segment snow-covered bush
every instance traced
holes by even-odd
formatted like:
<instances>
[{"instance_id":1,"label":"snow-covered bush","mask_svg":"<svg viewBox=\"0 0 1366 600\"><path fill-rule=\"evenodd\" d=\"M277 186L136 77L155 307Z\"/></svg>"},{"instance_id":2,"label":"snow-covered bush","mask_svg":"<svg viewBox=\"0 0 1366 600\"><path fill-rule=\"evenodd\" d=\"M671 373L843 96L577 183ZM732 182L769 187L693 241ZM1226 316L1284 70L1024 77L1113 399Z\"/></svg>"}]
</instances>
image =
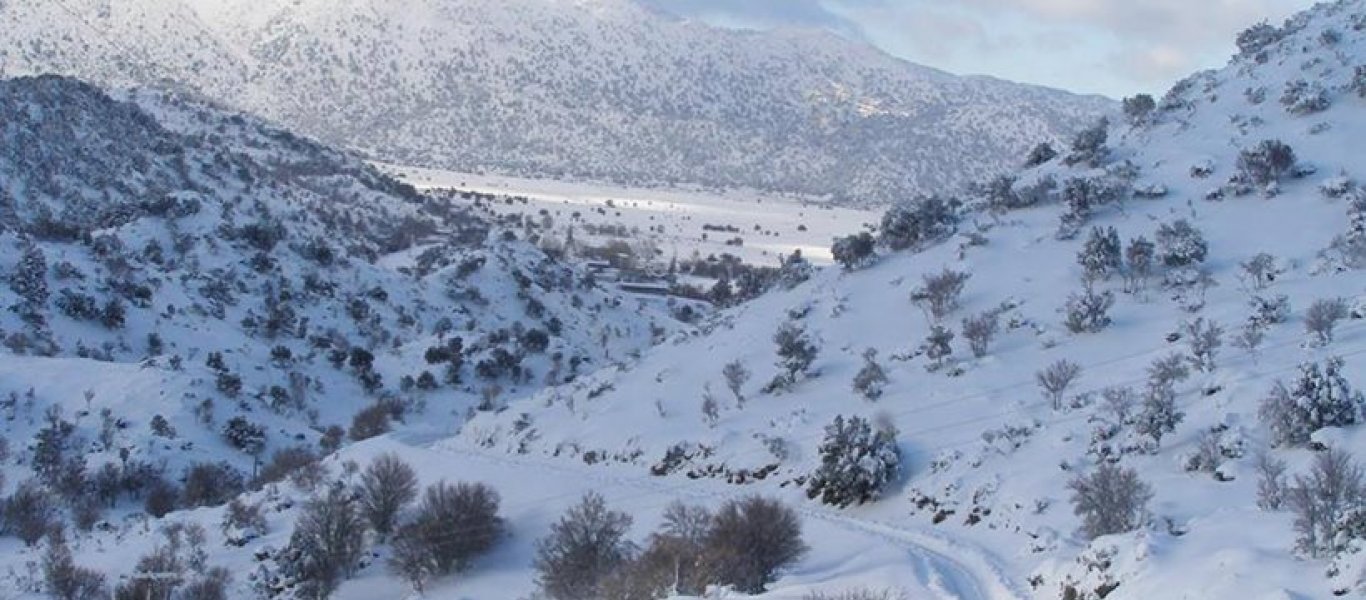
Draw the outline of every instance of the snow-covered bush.
<instances>
[{"instance_id":1,"label":"snow-covered bush","mask_svg":"<svg viewBox=\"0 0 1366 600\"><path fill-rule=\"evenodd\" d=\"M1354 69L1354 73L1350 85L1350 89L1356 92L1359 98L1366 98L1366 65L1357 65Z\"/></svg>"},{"instance_id":2,"label":"snow-covered bush","mask_svg":"<svg viewBox=\"0 0 1366 600\"><path fill-rule=\"evenodd\" d=\"M1179 219L1170 223L1164 223L1159 227L1156 237L1158 252L1163 264L1170 268L1186 267L1204 262L1208 253L1208 247L1201 231L1184 219Z\"/></svg>"},{"instance_id":3,"label":"snow-covered bush","mask_svg":"<svg viewBox=\"0 0 1366 600\"><path fill-rule=\"evenodd\" d=\"M819 498L823 503L841 507L873 501L879 498L884 488L896 478L900 468L900 458L893 431L875 430L867 420L857 416L847 419L838 415L833 422L825 427L825 438L818 450L822 463L807 481L806 492L809 498Z\"/></svg>"},{"instance_id":4,"label":"snow-covered bush","mask_svg":"<svg viewBox=\"0 0 1366 600\"><path fill-rule=\"evenodd\" d=\"M981 201L988 211L994 214L1001 214L1028 206L1033 199L1024 197L1016 192L1014 188L1019 178L1012 175L1000 175L982 184L978 184L973 187L973 192Z\"/></svg>"},{"instance_id":5,"label":"snow-covered bush","mask_svg":"<svg viewBox=\"0 0 1366 600\"><path fill-rule=\"evenodd\" d=\"M632 522L631 516L623 512L610 510L601 495L590 492L576 505L568 510L552 528L550 534L537 542L535 565L541 590L547 597L556 600L593 600L600 597L599 588L602 581L629 559L632 547L626 537Z\"/></svg>"},{"instance_id":6,"label":"snow-covered bush","mask_svg":"<svg viewBox=\"0 0 1366 600\"><path fill-rule=\"evenodd\" d=\"M193 465L186 470L183 478L184 482L181 491L181 504L188 507L215 506L223 504L243 491L246 487L244 475L226 462L213 463L205 462Z\"/></svg>"},{"instance_id":7,"label":"snow-covered bush","mask_svg":"<svg viewBox=\"0 0 1366 600\"><path fill-rule=\"evenodd\" d=\"M222 519L220 523L220 529L228 544L241 546L268 533L266 520L260 504L252 504L245 502L239 498L234 498L225 507Z\"/></svg>"},{"instance_id":8,"label":"snow-covered bush","mask_svg":"<svg viewBox=\"0 0 1366 600\"><path fill-rule=\"evenodd\" d=\"M814 268L809 261L804 258L800 249L795 249L791 254L781 258L777 280L785 289L792 289L809 279L814 272Z\"/></svg>"},{"instance_id":9,"label":"snow-covered bush","mask_svg":"<svg viewBox=\"0 0 1366 600\"><path fill-rule=\"evenodd\" d=\"M1301 79L1288 82L1280 99L1281 103L1291 115L1306 115L1326 110L1331 104L1327 91L1320 85L1316 83L1312 84Z\"/></svg>"},{"instance_id":10,"label":"snow-covered bush","mask_svg":"<svg viewBox=\"0 0 1366 600\"><path fill-rule=\"evenodd\" d=\"M1306 333L1312 336L1313 344L1317 346L1326 346L1332 342L1337 323L1348 316L1347 302L1342 297L1316 300L1305 313L1304 321Z\"/></svg>"},{"instance_id":11,"label":"snow-covered bush","mask_svg":"<svg viewBox=\"0 0 1366 600\"><path fill-rule=\"evenodd\" d=\"M1036 373L1036 381L1055 410L1061 409L1063 398L1067 391L1081 374L1082 370L1081 366L1073 362L1064 359L1056 362L1045 369Z\"/></svg>"},{"instance_id":12,"label":"snow-covered bush","mask_svg":"<svg viewBox=\"0 0 1366 600\"><path fill-rule=\"evenodd\" d=\"M1361 511L1366 510L1366 483L1361 466L1346 451L1330 449L1318 454L1308 475L1295 476L1295 482L1286 492L1285 504L1295 515L1296 549L1312 557L1335 556L1348 549L1349 545L1366 532L1350 526Z\"/></svg>"},{"instance_id":13,"label":"snow-covered bush","mask_svg":"<svg viewBox=\"0 0 1366 600\"><path fill-rule=\"evenodd\" d=\"M1073 492L1071 500L1076 515L1082 517L1082 533L1088 539L1131 531L1141 526L1147 518L1147 504L1153 496L1151 488L1141 480L1135 470L1104 462L1088 475L1079 475L1068 483L1068 489Z\"/></svg>"},{"instance_id":14,"label":"snow-covered bush","mask_svg":"<svg viewBox=\"0 0 1366 600\"><path fill-rule=\"evenodd\" d=\"M991 343L999 329L999 313L992 309L976 316L963 319L961 329L963 337L968 340L970 348L976 358L981 358L987 355Z\"/></svg>"},{"instance_id":15,"label":"snow-covered bush","mask_svg":"<svg viewBox=\"0 0 1366 600\"><path fill-rule=\"evenodd\" d=\"M1071 152L1064 161L1069 165L1086 164L1092 167L1099 167L1108 156L1109 150L1106 146L1108 139L1109 119L1103 117L1094 124L1076 135L1071 143Z\"/></svg>"},{"instance_id":16,"label":"snow-covered bush","mask_svg":"<svg viewBox=\"0 0 1366 600\"><path fill-rule=\"evenodd\" d=\"M936 195L920 197L911 202L898 204L888 209L882 217L878 231L878 242L894 250L901 250L921 247L926 244L943 238L951 233L958 219L957 215L959 203L956 199L946 199Z\"/></svg>"},{"instance_id":17,"label":"snow-covered bush","mask_svg":"<svg viewBox=\"0 0 1366 600\"><path fill-rule=\"evenodd\" d=\"M874 255L875 241L871 234L867 232L860 233L836 239L832 247L832 255L835 261L847 270L853 270L866 265L871 261Z\"/></svg>"},{"instance_id":18,"label":"snow-covered bush","mask_svg":"<svg viewBox=\"0 0 1366 600\"><path fill-rule=\"evenodd\" d=\"M4 530L15 535L28 546L33 546L46 534L58 516L57 509L51 495L41 484L34 480L26 480L18 485L12 495L0 505L0 514L3 518Z\"/></svg>"},{"instance_id":19,"label":"snow-covered bush","mask_svg":"<svg viewBox=\"0 0 1366 600\"><path fill-rule=\"evenodd\" d=\"M856 375L852 383L853 389L869 401L878 399L882 395L884 386L888 383L888 378L883 368L877 361L877 351L873 348L867 348L863 354L864 365Z\"/></svg>"},{"instance_id":20,"label":"snow-covered bush","mask_svg":"<svg viewBox=\"0 0 1366 600\"><path fill-rule=\"evenodd\" d=\"M54 528L48 535L47 543L48 547L43 556L42 566L48 595L58 600L90 600L108 597L104 574L77 565L67 544L62 528Z\"/></svg>"},{"instance_id":21,"label":"snow-covered bush","mask_svg":"<svg viewBox=\"0 0 1366 600\"><path fill-rule=\"evenodd\" d=\"M1125 251L1125 258L1127 266L1126 275L1126 281L1129 291L1137 292L1145 288L1155 266L1156 258L1156 246L1142 235L1131 240Z\"/></svg>"},{"instance_id":22,"label":"snow-covered bush","mask_svg":"<svg viewBox=\"0 0 1366 600\"><path fill-rule=\"evenodd\" d=\"M1174 431L1176 426L1184 419L1184 413L1177 408L1175 389L1169 385L1162 385L1150 381L1134 419L1134 432L1152 441L1151 446L1145 445L1146 450L1154 451L1160 446L1162 438Z\"/></svg>"},{"instance_id":23,"label":"snow-covered bush","mask_svg":"<svg viewBox=\"0 0 1366 600\"><path fill-rule=\"evenodd\" d=\"M1248 318L1249 322L1265 328L1275 324L1283 323L1290 317L1291 309L1287 295L1281 294L1274 297L1253 296L1248 300L1252 313Z\"/></svg>"},{"instance_id":24,"label":"snow-covered bush","mask_svg":"<svg viewBox=\"0 0 1366 600\"><path fill-rule=\"evenodd\" d=\"M1282 381L1277 381L1259 408L1259 416L1271 432L1273 443L1278 446L1297 446L1308 442L1312 434L1322 428L1351 425L1361 422L1363 401L1362 394L1354 390L1341 373L1344 363L1340 358L1331 358L1321 365L1313 362L1301 364L1299 376L1289 388Z\"/></svg>"},{"instance_id":25,"label":"snow-covered bush","mask_svg":"<svg viewBox=\"0 0 1366 600\"><path fill-rule=\"evenodd\" d=\"M1137 127L1146 124L1150 116L1156 108L1156 102L1152 96L1147 94L1139 94L1135 96L1124 98L1122 102L1123 111L1125 116L1131 125Z\"/></svg>"},{"instance_id":26,"label":"snow-covered bush","mask_svg":"<svg viewBox=\"0 0 1366 600\"><path fill-rule=\"evenodd\" d=\"M1115 301L1114 294L1109 291L1098 292L1088 286L1080 293L1071 294L1063 308L1065 326L1071 333L1099 333L1112 322L1107 312L1113 307Z\"/></svg>"},{"instance_id":27,"label":"snow-covered bush","mask_svg":"<svg viewBox=\"0 0 1366 600\"><path fill-rule=\"evenodd\" d=\"M1266 61L1267 57L1264 50L1286 37L1286 32L1263 21L1239 33L1236 39L1237 46L1239 50L1239 56L1243 58L1252 58L1260 63Z\"/></svg>"},{"instance_id":28,"label":"snow-covered bush","mask_svg":"<svg viewBox=\"0 0 1366 600\"><path fill-rule=\"evenodd\" d=\"M1023 165L1027 169L1037 167L1049 162L1058 156L1058 153L1049 142L1042 142L1033 147L1028 154Z\"/></svg>"},{"instance_id":29,"label":"snow-covered bush","mask_svg":"<svg viewBox=\"0 0 1366 600\"><path fill-rule=\"evenodd\" d=\"M234 448L251 455L257 455L264 449L266 442L266 433L263 426L253 423L240 415L229 420L225 425L222 434L225 441Z\"/></svg>"},{"instance_id":30,"label":"snow-covered bush","mask_svg":"<svg viewBox=\"0 0 1366 600\"><path fill-rule=\"evenodd\" d=\"M1216 323L1200 317L1192 321L1183 324L1182 329L1190 350L1190 358L1192 366L1197 370L1203 372L1213 372L1215 368L1215 358L1217 351L1222 345L1223 328Z\"/></svg>"},{"instance_id":31,"label":"snow-covered bush","mask_svg":"<svg viewBox=\"0 0 1366 600\"><path fill-rule=\"evenodd\" d=\"M372 529L383 538L392 532L400 511L417 497L417 477L412 468L395 454L387 453L375 458L363 473L357 491L360 513L369 523Z\"/></svg>"},{"instance_id":32,"label":"snow-covered bush","mask_svg":"<svg viewBox=\"0 0 1366 600\"><path fill-rule=\"evenodd\" d=\"M362 409L353 416L352 423L348 431L348 437L354 441L361 441L387 433L390 429L390 410L386 405L376 403Z\"/></svg>"},{"instance_id":33,"label":"snow-covered bush","mask_svg":"<svg viewBox=\"0 0 1366 600\"><path fill-rule=\"evenodd\" d=\"M1241 151L1237 163L1240 176L1255 185L1266 186L1276 182L1293 168L1296 162L1296 157L1292 148L1280 140L1268 139L1261 142L1254 148Z\"/></svg>"},{"instance_id":34,"label":"snow-covered bush","mask_svg":"<svg viewBox=\"0 0 1366 600\"><path fill-rule=\"evenodd\" d=\"M967 273L944 268L941 272L934 274L928 274L923 277L923 285L915 289L911 295L911 301L920 306L937 321L942 319L958 307L959 300L967 282L971 275Z\"/></svg>"}]
</instances>

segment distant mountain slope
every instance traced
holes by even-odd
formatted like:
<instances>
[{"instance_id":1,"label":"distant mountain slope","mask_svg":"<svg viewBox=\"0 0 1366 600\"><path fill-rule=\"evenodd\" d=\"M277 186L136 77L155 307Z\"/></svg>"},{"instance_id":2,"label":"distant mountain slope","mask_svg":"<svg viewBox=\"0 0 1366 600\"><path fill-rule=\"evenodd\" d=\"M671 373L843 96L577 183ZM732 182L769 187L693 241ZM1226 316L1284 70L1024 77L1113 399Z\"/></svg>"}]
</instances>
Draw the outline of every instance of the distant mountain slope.
<instances>
[{"instance_id":1,"label":"distant mountain slope","mask_svg":"<svg viewBox=\"0 0 1366 600\"><path fill-rule=\"evenodd\" d=\"M119 443L131 445L138 460L168 460L174 473L188 460L227 459L248 472L251 457L224 449L217 435L234 415L269 425L265 450L316 439L327 425L349 426L353 413L379 402L400 413L429 411L413 428L448 432L475 405L496 409L503 397L574 376L584 368L638 352L678 327L666 312L602 290L581 273L440 199L425 197L354 157L180 94L138 91L116 98L78 80L49 76L0 81L0 140L0 275L0 336L7 355L29 355L32 367L0 378L0 395L35 393L29 411L66 403L73 385L92 390L83 412L105 407L130 427ZM140 444L147 417L159 412L183 433L208 429L210 446L169 455ZM5 437L27 440L33 420L7 424ZM59 382L41 374L68 364L74 375ZM134 374L141 383L132 391L106 382ZM137 403L130 393L156 394Z\"/></svg>"},{"instance_id":2,"label":"distant mountain slope","mask_svg":"<svg viewBox=\"0 0 1366 600\"><path fill-rule=\"evenodd\" d=\"M256 2L113 0L17 0L0 7L0 22L10 34L0 49L0 73L61 72L113 84L171 79L330 142L357 148L392 162L545 177L591 178L643 184L680 183L771 189L866 202L888 202L927 190L952 187L1014 166L1031 143L1067 137L1113 105L1106 100L984 78L958 77L901 61L865 46L817 32L737 32L674 19L624 0L590 2L453 0Z\"/></svg>"}]
</instances>

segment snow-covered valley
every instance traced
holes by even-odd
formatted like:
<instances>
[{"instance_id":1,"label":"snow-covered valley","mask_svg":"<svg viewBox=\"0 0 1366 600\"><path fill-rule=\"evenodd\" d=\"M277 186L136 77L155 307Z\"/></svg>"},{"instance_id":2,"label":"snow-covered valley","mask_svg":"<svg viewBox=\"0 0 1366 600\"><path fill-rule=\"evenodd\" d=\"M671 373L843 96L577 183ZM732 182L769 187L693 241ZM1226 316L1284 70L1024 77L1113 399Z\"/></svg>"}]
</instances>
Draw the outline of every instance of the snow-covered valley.
<instances>
[{"instance_id":1,"label":"snow-covered valley","mask_svg":"<svg viewBox=\"0 0 1366 600\"><path fill-rule=\"evenodd\" d=\"M0 598L633 600L750 597L768 600L1130 600L1160 598L1314 599L1366 595L1366 245L1366 0L1341 0L1244 33L1228 66L1182 79L1162 98L1127 98L1123 116L1036 146L1011 169L968 186L865 210L827 206L807 197L731 188L649 187L453 172L373 163L181 90L103 88L56 75L0 81L0 409Z\"/></svg>"}]
</instances>

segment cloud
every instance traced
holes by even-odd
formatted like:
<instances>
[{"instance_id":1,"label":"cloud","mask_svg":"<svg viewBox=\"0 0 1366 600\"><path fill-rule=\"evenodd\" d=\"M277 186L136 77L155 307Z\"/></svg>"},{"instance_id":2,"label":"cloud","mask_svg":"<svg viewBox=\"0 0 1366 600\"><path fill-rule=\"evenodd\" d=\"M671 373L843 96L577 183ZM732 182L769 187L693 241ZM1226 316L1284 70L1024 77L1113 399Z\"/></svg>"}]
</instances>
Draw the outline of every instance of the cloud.
<instances>
[{"instance_id":1,"label":"cloud","mask_svg":"<svg viewBox=\"0 0 1366 600\"><path fill-rule=\"evenodd\" d=\"M1233 48L1233 36L1242 29L1263 19L1277 21L1312 4L1310 0L640 0L657 8L723 25L763 28L782 25L823 28L873 42L895 55L956 72L979 73L1085 91L1124 94L1142 89L1156 91L1193 70L1221 65Z\"/></svg>"}]
</instances>

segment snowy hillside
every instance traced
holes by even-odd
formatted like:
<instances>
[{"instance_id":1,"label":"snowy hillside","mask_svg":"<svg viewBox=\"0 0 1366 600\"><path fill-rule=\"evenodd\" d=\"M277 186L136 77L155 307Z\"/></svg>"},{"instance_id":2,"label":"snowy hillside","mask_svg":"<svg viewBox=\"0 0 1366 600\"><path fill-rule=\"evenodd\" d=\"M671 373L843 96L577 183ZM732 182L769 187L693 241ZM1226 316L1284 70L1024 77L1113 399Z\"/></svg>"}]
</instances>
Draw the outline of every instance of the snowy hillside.
<instances>
[{"instance_id":1,"label":"snowy hillside","mask_svg":"<svg viewBox=\"0 0 1366 600\"><path fill-rule=\"evenodd\" d=\"M927 189L945 189L1013 167L1024 149L1038 141L1063 139L1114 106L1107 100L983 78L958 77L908 63L830 35L799 31L735 32L674 19L624 0L584 3L543 0L285 1L18 0L0 5L0 27L8 33L0 50L0 72L9 75L57 72L109 84L178 82L326 141L362 150L387 162L548 178L594 179L644 185L692 183L718 187L749 187L868 203L887 203Z\"/></svg>"},{"instance_id":2,"label":"snowy hillside","mask_svg":"<svg viewBox=\"0 0 1366 600\"><path fill-rule=\"evenodd\" d=\"M605 292L581 272L465 212L386 177L360 160L185 96L147 91L116 98L88 85L61 77L0 81L0 135L7 149L0 159L0 265L7 284L0 291L0 328L5 348L0 365L0 406L7 420L3 436L16 460L32 456L32 436L61 424L68 450L91 477L109 465L145 468L174 477L190 464L219 461L247 476L278 449L362 439L394 427L436 435L451 432L469 411L497 408L505 399L630 356L683 327L664 307ZM10 482L26 480L25 469L6 469Z\"/></svg>"},{"instance_id":3,"label":"snowy hillside","mask_svg":"<svg viewBox=\"0 0 1366 600\"><path fill-rule=\"evenodd\" d=\"M599 373L470 422L453 445L596 465L623 464L673 480L724 480L800 500L822 458L817 449L836 415L861 416L894 432L901 455L900 475L875 503L846 510L851 517L951 536L991 548L1009 577L1037 597L1319 598L1363 591L1358 538L1335 560L1297 553L1290 512L1258 509L1258 454L1288 462L1287 477L1306 474L1317 453L1279 421L1258 416L1278 380L1293 388L1305 363L1331 368L1331 357L1342 357L1345 381L1366 387L1366 292L1360 272L1366 197L1356 183L1366 168L1356 149L1362 136L1366 6L1356 0L1322 6L1279 27L1256 29L1239 41L1244 50L1226 69L1194 75L1147 111L1136 101L1132 122L1114 126L1105 145L1086 144L965 198L952 236L919 252L889 253L850 272L830 268L790 292L774 294L724 315L710 334L670 342L629 367ZM1086 540L1069 503L1068 481L1111 462L1134 470L1154 491L1147 525L1134 532ZM917 287L946 268L969 275L959 303L938 320L911 299ZM803 376L799 358L788 390L762 391L786 374L773 339L786 322L799 327L817 351ZM1053 402L1035 376L1062 359L1080 366L1080 377ZM1366 458L1360 427L1326 428L1313 439ZM872 400L854 389L870 348L887 379ZM982 315L998 326L981 357L970 351L964 321ZM1335 297L1345 304L1331 341L1320 334L1325 311L1315 303ZM1152 376L1153 364L1175 354L1188 378ZM1314 423L1360 422L1361 402L1347 396L1348 409ZM928 340L935 322L954 333L947 358ZM1146 274L1139 253L1125 255L1137 237L1156 242ZM724 371L733 362L753 373L732 391ZM883 243L905 239L905 219L879 231ZM1107 305L1091 314L1079 307L1072 331L1067 305ZM1213 337L1222 343L1206 354L1195 340ZM850 572L848 585L882 581ZM1294 151L1283 161L1276 145L1278 139Z\"/></svg>"}]
</instances>

